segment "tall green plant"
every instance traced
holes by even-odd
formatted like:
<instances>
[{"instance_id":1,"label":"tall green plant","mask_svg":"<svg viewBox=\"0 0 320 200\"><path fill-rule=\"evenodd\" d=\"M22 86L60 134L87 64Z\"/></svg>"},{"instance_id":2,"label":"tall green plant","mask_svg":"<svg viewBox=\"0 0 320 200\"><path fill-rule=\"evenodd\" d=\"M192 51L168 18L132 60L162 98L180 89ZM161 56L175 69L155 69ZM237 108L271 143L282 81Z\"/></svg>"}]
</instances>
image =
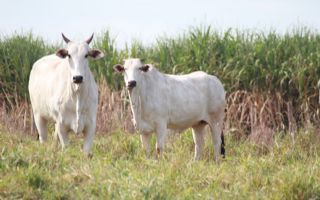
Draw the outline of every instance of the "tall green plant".
<instances>
[{"instance_id":1,"label":"tall green plant","mask_svg":"<svg viewBox=\"0 0 320 200\"><path fill-rule=\"evenodd\" d=\"M310 102L316 102L318 93L317 84L320 78L320 35L317 31L302 27L280 35L274 31L267 32L249 31L242 31L231 29L223 32L216 30L210 26L191 27L188 31L175 37L159 37L154 43L147 46L138 41L134 41L123 49L116 48L115 40L108 30L98 35L93 46L105 52L105 58L89 63L97 81L106 80L112 89L119 89L123 83L122 78L113 72L112 66L117 63L122 63L126 57L137 57L144 58L145 62L152 63L161 71L165 73L184 74L199 70L218 76L222 81L228 93L238 90L242 90L262 92L278 92L286 99L293 99L296 105L301 105ZM52 46L45 44L42 39L30 34L16 34L12 36L0 38L0 99L13 103L21 99L28 99L27 84L31 67L34 62L41 57L53 52Z\"/></svg>"},{"instance_id":2,"label":"tall green plant","mask_svg":"<svg viewBox=\"0 0 320 200\"><path fill-rule=\"evenodd\" d=\"M19 100L23 99L27 99L28 95L27 88L30 71L33 64L36 60L45 55L52 50L49 46L47 46L41 38L35 36L31 33L26 34L15 34L9 37L2 37L0 40L0 93L1 96L0 99L9 102L12 106Z\"/></svg>"}]
</instances>

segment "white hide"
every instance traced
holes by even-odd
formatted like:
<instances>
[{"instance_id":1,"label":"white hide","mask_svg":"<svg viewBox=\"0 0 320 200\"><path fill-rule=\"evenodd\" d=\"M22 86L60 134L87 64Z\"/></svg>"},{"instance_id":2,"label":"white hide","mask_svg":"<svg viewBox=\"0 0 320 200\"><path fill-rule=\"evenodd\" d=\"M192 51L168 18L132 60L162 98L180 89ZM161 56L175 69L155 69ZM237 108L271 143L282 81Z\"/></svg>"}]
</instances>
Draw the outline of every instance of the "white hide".
<instances>
[{"instance_id":1,"label":"white hide","mask_svg":"<svg viewBox=\"0 0 320 200\"><path fill-rule=\"evenodd\" d=\"M29 91L35 122L38 130L40 142L45 142L47 138L47 122L51 120L55 122L55 135L59 137L60 142L63 148L68 144L68 139L67 132L72 131L78 134L84 132L85 138L83 149L86 154L90 154L92 144L95 133L96 123L96 117L98 101L98 89L93 76L89 68L87 57L90 50L89 45L85 42L68 42L66 49L69 55L63 58L53 55L46 56L40 59L34 64L30 74L29 85ZM83 76L83 82L80 84L73 83L72 76ZM99 58L104 55L100 52Z\"/></svg>"},{"instance_id":2,"label":"white hide","mask_svg":"<svg viewBox=\"0 0 320 200\"><path fill-rule=\"evenodd\" d=\"M137 129L141 132L141 139L143 144L147 150L148 155L150 151L150 133L156 132L157 138L157 151L161 152L163 148L167 132L167 128L171 129L182 130L191 127L193 128L193 134L195 142L195 159L199 159L201 154L202 148L204 141L204 128L207 123L210 127L215 148L215 157L217 160L220 154L221 142L221 135L225 106L225 92L222 84L216 77L200 71L185 75L173 75L163 74L150 64L148 71L144 72L140 68L145 65L138 59L126 59L122 71L127 87L129 81L136 80L136 87L129 90L131 106L134 118L133 120Z\"/></svg>"}]
</instances>

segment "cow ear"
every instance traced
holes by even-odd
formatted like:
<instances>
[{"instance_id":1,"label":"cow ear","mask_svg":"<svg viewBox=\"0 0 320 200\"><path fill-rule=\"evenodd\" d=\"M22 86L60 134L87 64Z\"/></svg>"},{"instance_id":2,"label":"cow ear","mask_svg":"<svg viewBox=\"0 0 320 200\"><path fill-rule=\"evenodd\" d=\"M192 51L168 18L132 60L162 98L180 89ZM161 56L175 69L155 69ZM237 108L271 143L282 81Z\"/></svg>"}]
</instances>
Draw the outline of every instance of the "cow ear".
<instances>
[{"instance_id":1,"label":"cow ear","mask_svg":"<svg viewBox=\"0 0 320 200\"><path fill-rule=\"evenodd\" d=\"M65 58L65 57L69 56L69 54L67 50L65 49L59 49L56 53L57 56L61 58Z\"/></svg>"},{"instance_id":2,"label":"cow ear","mask_svg":"<svg viewBox=\"0 0 320 200\"><path fill-rule=\"evenodd\" d=\"M149 71L150 66L147 64L145 65L144 65L138 69L142 70L141 71L145 72Z\"/></svg>"},{"instance_id":3,"label":"cow ear","mask_svg":"<svg viewBox=\"0 0 320 200\"><path fill-rule=\"evenodd\" d=\"M102 51L94 49L95 50L90 50L87 55L88 56L92 57L94 59L99 59L104 57L104 53Z\"/></svg>"},{"instance_id":4,"label":"cow ear","mask_svg":"<svg viewBox=\"0 0 320 200\"><path fill-rule=\"evenodd\" d=\"M120 73L124 72L125 69L124 69L123 65L119 64L115 64L117 65L114 65L113 69L117 72Z\"/></svg>"}]
</instances>

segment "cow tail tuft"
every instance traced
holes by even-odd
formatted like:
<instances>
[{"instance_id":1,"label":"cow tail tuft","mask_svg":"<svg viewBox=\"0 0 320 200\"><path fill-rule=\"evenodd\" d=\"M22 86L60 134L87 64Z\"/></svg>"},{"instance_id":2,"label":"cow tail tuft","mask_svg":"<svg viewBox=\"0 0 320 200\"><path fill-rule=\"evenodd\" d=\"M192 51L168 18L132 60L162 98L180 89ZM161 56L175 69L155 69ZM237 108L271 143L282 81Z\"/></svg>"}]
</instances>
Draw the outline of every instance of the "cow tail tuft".
<instances>
[{"instance_id":1,"label":"cow tail tuft","mask_svg":"<svg viewBox=\"0 0 320 200\"><path fill-rule=\"evenodd\" d=\"M222 140L221 145L221 154L224 159L225 157L225 143L224 138L224 134L222 131L221 138L221 142Z\"/></svg>"}]
</instances>

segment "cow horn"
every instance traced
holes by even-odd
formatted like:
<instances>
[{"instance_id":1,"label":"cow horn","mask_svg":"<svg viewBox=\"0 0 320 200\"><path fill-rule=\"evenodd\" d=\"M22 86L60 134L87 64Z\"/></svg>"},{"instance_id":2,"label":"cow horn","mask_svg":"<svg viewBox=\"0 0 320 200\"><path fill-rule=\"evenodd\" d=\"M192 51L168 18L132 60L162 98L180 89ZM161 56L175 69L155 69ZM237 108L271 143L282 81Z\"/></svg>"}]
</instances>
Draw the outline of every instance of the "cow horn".
<instances>
[{"instance_id":1,"label":"cow horn","mask_svg":"<svg viewBox=\"0 0 320 200\"><path fill-rule=\"evenodd\" d=\"M85 43L90 44L93 38L94 34L95 33L93 33L90 38L85 41L87 42Z\"/></svg>"},{"instance_id":2,"label":"cow horn","mask_svg":"<svg viewBox=\"0 0 320 200\"><path fill-rule=\"evenodd\" d=\"M64 41L67 43L71 42L70 41L63 33L61 33Z\"/></svg>"}]
</instances>

